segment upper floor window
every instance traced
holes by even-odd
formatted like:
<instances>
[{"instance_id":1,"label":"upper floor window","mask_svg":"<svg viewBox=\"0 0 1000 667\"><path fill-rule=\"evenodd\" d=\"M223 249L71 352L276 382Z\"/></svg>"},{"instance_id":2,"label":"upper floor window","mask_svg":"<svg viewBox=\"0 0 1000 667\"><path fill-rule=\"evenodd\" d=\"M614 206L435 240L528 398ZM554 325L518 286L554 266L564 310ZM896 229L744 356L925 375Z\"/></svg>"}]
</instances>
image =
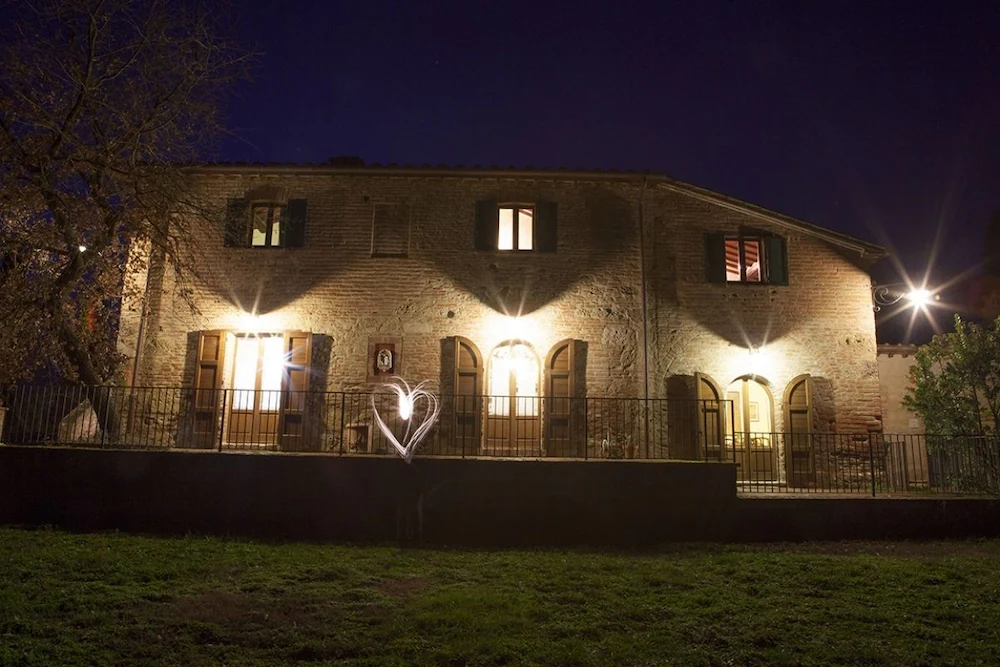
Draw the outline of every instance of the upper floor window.
<instances>
[{"instance_id":1,"label":"upper floor window","mask_svg":"<svg viewBox=\"0 0 1000 667\"><path fill-rule=\"evenodd\" d=\"M726 282L764 282L764 272L763 253L761 239L755 238L730 237L725 239L726 255Z\"/></svg>"},{"instance_id":2,"label":"upper floor window","mask_svg":"<svg viewBox=\"0 0 1000 667\"><path fill-rule=\"evenodd\" d=\"M289 199L287 203L267 202L250 202L245 199L230 199L227 203L224 242L227 247L274 248L302 247L304 243L307 203L306 199Z\"/></svg>"},{"instance_id":3,"label":"upper floor window","mask_svg":"<svg viewBox=\"0 0 1000 667\"><path fill-rule=\"evenodd\" d=\"M531 204L499 204L494 201L481 201L477 203L475 237L475 250L513 252L522 251L555 252L557 243L556 219L557 205L553 202L538 201Z\"/></svg>"},{"instance_id":4,"label":"upper floor window","mask_svg":"<svg viewBox=\"0 0 1000 667\"><path fill-rule=\"evenodd\" d=\"M500 206L498 210L499 221L497 250L533 250L533 227L534 211L533 207L507 206Z\"/></svg>"},{"instance_id":5,"label":"upper floor window","mask_svg":"<svg viewBox=\"0 0 1000 667\"><path fill-rule=\"evenodd\" d=\"M764 233L732 235L710 233L705 235L706 280L714 283L774 284L784 285L788 283L786 242L784 238Z\"/></svg>"},{"instance_id":6,"label":"upper floor window","mask_svg":"<svg viewBox=\"0 0 1000 667\"><path fill-rule=\"evenodd\" d=\"M251 211L250 247L281 247L282 219L286 209L283 205L263 204L253 204Z\"/></svg>"}]
</instances>

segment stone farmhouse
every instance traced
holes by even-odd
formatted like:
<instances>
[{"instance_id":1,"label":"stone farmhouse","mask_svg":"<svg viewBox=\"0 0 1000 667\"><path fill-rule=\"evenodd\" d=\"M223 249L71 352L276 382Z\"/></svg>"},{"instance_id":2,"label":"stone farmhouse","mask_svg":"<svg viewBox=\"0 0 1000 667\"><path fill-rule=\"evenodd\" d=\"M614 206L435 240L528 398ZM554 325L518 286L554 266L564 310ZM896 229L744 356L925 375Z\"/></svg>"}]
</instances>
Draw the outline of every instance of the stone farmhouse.
<instances>
[{"instance_id":1,"label":"stone farmhouse","mask_svg":"<svg viewBox=\"0 0 1000 667\"><path fill-rule=\"evenodd\" d=\"M191 169L198 190L225 211L225 223L200 221L185 228L198 276L180 278L154 253L134 279L146 296L124 306L119 347L131 358L130 385L193 389L191 402L176 418L176 437L198 443L320 452L347 445L354 451L373 451L371 420L360 412L345 414L345 401L376 391L394 376L427 384L443 398L436 440L449 453L533 456L597 456L613 447L623 456L734 460L759 480L817 476L813 433L871 433L882 429L875 331L868 267L886 252L879 246L658 174L466 168L217 165Z\"/></svg>"}]
</instances>

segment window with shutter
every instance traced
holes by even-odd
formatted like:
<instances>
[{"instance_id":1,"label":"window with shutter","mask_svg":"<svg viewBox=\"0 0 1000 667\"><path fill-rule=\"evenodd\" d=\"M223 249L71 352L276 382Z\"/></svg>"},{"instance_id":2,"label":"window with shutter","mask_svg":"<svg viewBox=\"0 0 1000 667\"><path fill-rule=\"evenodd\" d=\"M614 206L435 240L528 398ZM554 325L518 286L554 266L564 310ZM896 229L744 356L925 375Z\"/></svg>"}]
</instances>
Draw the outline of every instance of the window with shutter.
<instances>
[{"instance_id":1,"label":"window with shutter","mask_svg":"<svg viewBox=\"0 0 1000 667\"><path fill-rule=\"evenodd\" d=\"M233 199L228 202L224 242L227 247L271 248L302 247L304 243L306 208L306 199L291 199L285 203L249 202L244 199Z\"/></svg>"},{"instance_id":2,"label":"window with shutter","mask_svg":"<svg viewBox=\"0 0 1000 667\"><path fill-rule=\"evenodd\" d=\"M551 252L556 251L556 204L552 202L537 202L533 204L497 204L491 200L477 203L476 237L475 248L479 250L509 252L524 252L528 251Z\"/></svg>"},{"instance_id":3,"label":"window with shutter","mask_svg":"<svg viewBox=\"0 0 1000 667\"><path fill-rule=\"evenodd\" d=\"M784 238L774 236L728 236L721 234L706 234L706 280L713 283L775 284L783 285L787 283L787 261Z\"/></svg>"}]
</instances>

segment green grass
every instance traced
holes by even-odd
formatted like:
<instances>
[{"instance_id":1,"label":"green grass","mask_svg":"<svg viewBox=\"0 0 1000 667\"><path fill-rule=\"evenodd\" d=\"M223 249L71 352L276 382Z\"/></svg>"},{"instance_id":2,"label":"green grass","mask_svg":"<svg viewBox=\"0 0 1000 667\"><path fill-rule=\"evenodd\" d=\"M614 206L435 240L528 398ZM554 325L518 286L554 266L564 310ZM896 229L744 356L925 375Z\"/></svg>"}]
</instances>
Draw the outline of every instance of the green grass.
<instances>
[{"instance_id":1,"label":"green grass","mask_svg":"<svg viewBox=\"0 0 1000 667\"><path fill-rule=\"evenodd\" d=\"M276 545L202 538L172 539L0 529L0 665L258 665L300 662L353 665L828 665L1000 665L1000 542L880 543L737 546L694 545L642 553L603 553L576 551L455 551L299 544Z\"/></svg>"}]
</instances>

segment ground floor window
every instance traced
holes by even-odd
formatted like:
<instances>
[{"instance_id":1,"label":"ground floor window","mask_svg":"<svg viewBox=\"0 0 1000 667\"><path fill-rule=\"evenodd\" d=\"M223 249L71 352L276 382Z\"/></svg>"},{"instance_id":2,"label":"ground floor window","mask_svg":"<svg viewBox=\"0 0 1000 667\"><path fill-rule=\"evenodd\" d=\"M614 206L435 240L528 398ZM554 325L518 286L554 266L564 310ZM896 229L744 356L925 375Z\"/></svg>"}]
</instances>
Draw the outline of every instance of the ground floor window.
<instances>
[{"instance_id":1,"label":"ground floor window","mask_svg":"<svg viewBox=\"0 0 1000 667\"><path fill-rule=\"evenodd\" d=\"M195 442L207 446L220 443L240 446L291 449L301 448L305 440L306 393L309 387L312 335L307 332L291 331L255 334L246 334L221 331L200 332L195 373L193 434Z\"/></svg>"}]
</instances>

